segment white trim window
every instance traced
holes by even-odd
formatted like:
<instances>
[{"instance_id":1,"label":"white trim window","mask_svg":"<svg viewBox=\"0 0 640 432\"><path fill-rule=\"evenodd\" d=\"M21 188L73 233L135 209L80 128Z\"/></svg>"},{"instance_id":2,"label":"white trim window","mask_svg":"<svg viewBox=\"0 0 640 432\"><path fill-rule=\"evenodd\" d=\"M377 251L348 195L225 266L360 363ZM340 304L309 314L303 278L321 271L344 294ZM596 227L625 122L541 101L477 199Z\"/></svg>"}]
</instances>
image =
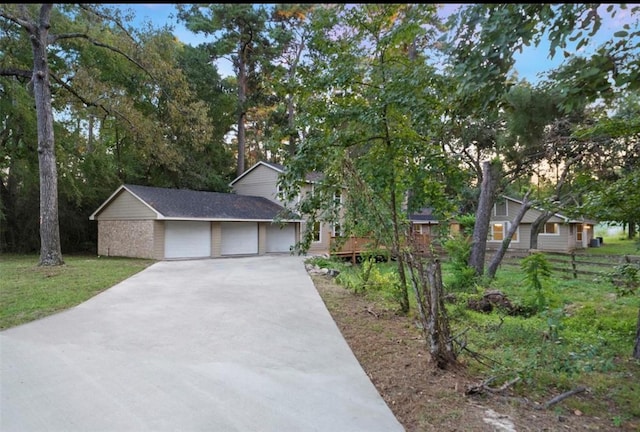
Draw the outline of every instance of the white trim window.
<instances>
[{"instance_id":1,"label":"white trim window","mask_svg":"<svg viewBox=\"0 0 640 432\"><path fill-rule=\"evenodd\" d=\"M334 202L339 205L340 205L343 203L342 192L343 191L339 190L334 193Z\"/></svg>"},{"instance_id":2,"label":"white trim window","mask_svg":"<svg viewBox=\"0 0 640 432\"><path fill-rule=\"evenodd\" d=\"M336 223L333 225L333 229L332 233L333 237L340 237L342 234L341 227L339 223Z\"/></svg>"},{"instance_id":3,"label":"white trim window","mask_svg":"<svg viewBox=\"0 0 640 432\"><path fill-rule=\"evenodd\" d=\"M497 221L495 222L491 222L490 227L489 237L488 242L501 242L503 241L508 230L511 222L503 221ZM519 227L518 227L511 238L511 242L515 243L519 242Z\"/></svg>"},{"instance_id":4,"label":"white trim window","mask_svg":"<svg viewBox=\"0 0 640 432\"><path fill-rule=\"evenodd\" d=\"M494 216L508 216L508 201L504 198L500 198L502 199L498 199L494 205Z\"/></svg>"},{"instance_id":5,"label":"white trim window","mask_svg":"<svg viewBox=\"0 0 640 432\"><path fill-rule=\"evenodd\" d=\"M559 236L560 234L559 223L555 222L547 222L543 227L543 228L540 233L542 235L554 235Z\"/></svg>"}]
</instances>

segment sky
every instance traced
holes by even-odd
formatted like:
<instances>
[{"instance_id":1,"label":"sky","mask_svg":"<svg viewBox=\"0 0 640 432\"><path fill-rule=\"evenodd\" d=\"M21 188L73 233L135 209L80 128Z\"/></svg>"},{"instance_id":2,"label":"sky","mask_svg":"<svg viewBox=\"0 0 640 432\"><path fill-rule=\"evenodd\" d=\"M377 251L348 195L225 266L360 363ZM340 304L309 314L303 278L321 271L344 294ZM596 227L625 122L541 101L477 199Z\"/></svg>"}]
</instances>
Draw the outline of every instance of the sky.
<instances>
[{"instance_id":1,"label":"sky","mask_svg":"<svg viewBox=\"0 0 640 432\"><path fill-rule=\"evenodd\" d=\"M111 4L124 9L130 9L135 15L134 25L141 25L147 20L157 27L168 25L174 28L174 35L183 42L195 46L205 41L203 36L196 35L188 30L175 18L176 10L174 4ZM538 48L531 47L520 53L515 54L517 72L519 77L535 84L539 79L539 74L559 66L563 59L561 53L557 54L554 59L548 59L549 45L543 42ZM598 33L598 38L591 45L581 49L586 50L593 49L617 31L622 29L624 23L632 24L630 10L635 4L627 4L628 8L618 13L614 19L609 18L605 11L605 5L600 9L603 20L602 28ZM440 15L445 16L455 11L461 5L457 4L444 4ZM228 63L220 63L218 66L220 74L224 76L231 75L233 71ZM637 21L634 25L638 25Z\"/></svg>"}]
</instances>

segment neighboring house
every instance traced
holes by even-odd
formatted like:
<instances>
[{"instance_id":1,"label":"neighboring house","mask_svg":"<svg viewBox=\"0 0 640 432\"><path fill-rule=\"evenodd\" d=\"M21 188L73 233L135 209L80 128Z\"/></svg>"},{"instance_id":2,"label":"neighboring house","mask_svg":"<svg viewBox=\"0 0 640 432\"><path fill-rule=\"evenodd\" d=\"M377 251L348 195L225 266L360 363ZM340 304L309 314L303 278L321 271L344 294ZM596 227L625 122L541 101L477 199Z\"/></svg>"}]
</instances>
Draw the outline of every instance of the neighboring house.
<instances>
[{"instance_id":1,"label":"neighboring house","mask_svg":"<svg viewBox=\"0 0 640 432\"><path fill-rule=\"evenodd\" d=\"M284 173L285 167L279 164L261 161L255 164L246 171L231 182L230 185L234 193L244 195L251 195L263 197L281 206L286 206L279 192L278 181L280 174ZM332 238L339 235L339 226L320 221L316 221L314 227L308 227L313 230L314 239L310 245L308 252L310 254L326 254L331 250ZM306 176L304 185L302 186L300 196L313 192L314 185L323 178L322 174L313 172ZM307 224L303 221L300 225L300 233L306 232ZM339 197L336 199L343 199Z\"/></svg>"},{"instance_id":2,"label":"neighboring house","mask_svg":"<svg viewBox=\"0 0 640 432\"><path fill-rule=\"evenodd\" d=\"M158 260L169 259L217 257L244 255L258 255L275 252L289 252L300 237L300 220L296 215L287 214L284 208L272 200L247 194L235 194L161 188L132 185L123 185L110 196L89 218L98 222L98 255L149 258Z\"/></svg>"},{"instance_id":3,"label":"neighboring house","mask_svg":"<svg viewBox=\"0 0 640 432\"><path fill-rule=\"evenodd\" d=\"M547 251L556 251L565 252L589 247L594 236L594 228L597 222L592 220L580 219L572 219L557 212L548 221L538 235L538 250ZM497 249L503 240L511 222L521 207L522 201L507 197L503 197L495 203L492 213L487 244L487 249ZM531 225L545 210L532 207L525 214L509 246L513 250L530 250L530 243Z\"/></svg>"}]
</instances>

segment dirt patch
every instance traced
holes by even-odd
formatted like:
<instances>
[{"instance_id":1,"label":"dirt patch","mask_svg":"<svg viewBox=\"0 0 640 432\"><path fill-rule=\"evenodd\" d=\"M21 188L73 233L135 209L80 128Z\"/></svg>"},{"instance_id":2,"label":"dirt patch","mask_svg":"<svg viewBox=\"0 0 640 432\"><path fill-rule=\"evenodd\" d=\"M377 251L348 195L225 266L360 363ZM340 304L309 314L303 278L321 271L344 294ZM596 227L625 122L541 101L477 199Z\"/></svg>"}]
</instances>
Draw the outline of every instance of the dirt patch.
<instances>
[{"instance_id":1,"label":"dirt patch","mask_svg":"<svg viewBox=\"0 0 640 432\"><path fill-rule=\"evenodd\" d=\"M578 430L597 431L617 430L638 432L638 424L614 428L607 412L603 414L604 418L586 416L579 412L560 413L552 408L547 410L535 410L532 403L505 393L501 395L467 395L466 391L480 383L480 378L469 375L464 366L454 371L440 371L430 364L428 352L421 332L410 318L402 316L361 295L356 295L339 285L330 277L313 275L312 279L334 320L365 371L399 421L408 432L419 431L484 431L492 432L525 431L574 431ZM587 399L592 396L587 392L571 397Z\"/></svg>"}]
</instances>

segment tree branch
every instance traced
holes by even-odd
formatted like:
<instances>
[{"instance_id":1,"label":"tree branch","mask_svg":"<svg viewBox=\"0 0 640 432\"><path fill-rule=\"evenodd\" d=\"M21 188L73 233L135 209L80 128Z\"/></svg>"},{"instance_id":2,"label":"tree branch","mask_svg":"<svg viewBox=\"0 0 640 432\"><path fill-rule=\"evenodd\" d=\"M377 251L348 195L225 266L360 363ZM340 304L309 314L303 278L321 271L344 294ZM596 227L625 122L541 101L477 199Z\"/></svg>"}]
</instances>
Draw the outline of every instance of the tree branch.
<instances>
[{"instance_id":1,"label":"tree branch","mask_svg":"<svg viewBox=\"0 0 640 432\"><path fill-rule=\"evenodd\" d=\"M20 18L6 12L4 8L0 8L0 17L4 18L24 28L29 34L33 34L37 31L34 23L29 21L24 18ZM24 4L19 5L21 13L26 16L26 6Z\"/></svg>"},{"instance_id":2,"label":"tree branch","mask_svg":"<svg viewBox=\"0 0 640 432\"><path fill-rule=\"evenodd\" d=\"M27 78L31 78L33 74L33 72L29 70L19 69L10 68L6 69L0 69L0 76L11 76Z\"/></svg>"},{"instance_id":3,"label":"tree branch","mask_svg":"<svg viewBox=\"0 0 640 432\"><path fill-rule=\"evenodd\" d=\"M126 121L129 125L134 126L132 122L125 116L116 110L112 111L103 105L89 100L84 97L77 92L70 86L62 80L50 72L50 77L78 99L87 107L94 107L98 108L102 110L108 115L114 115L119 117Z\"/></svg>"}]
</instances>

